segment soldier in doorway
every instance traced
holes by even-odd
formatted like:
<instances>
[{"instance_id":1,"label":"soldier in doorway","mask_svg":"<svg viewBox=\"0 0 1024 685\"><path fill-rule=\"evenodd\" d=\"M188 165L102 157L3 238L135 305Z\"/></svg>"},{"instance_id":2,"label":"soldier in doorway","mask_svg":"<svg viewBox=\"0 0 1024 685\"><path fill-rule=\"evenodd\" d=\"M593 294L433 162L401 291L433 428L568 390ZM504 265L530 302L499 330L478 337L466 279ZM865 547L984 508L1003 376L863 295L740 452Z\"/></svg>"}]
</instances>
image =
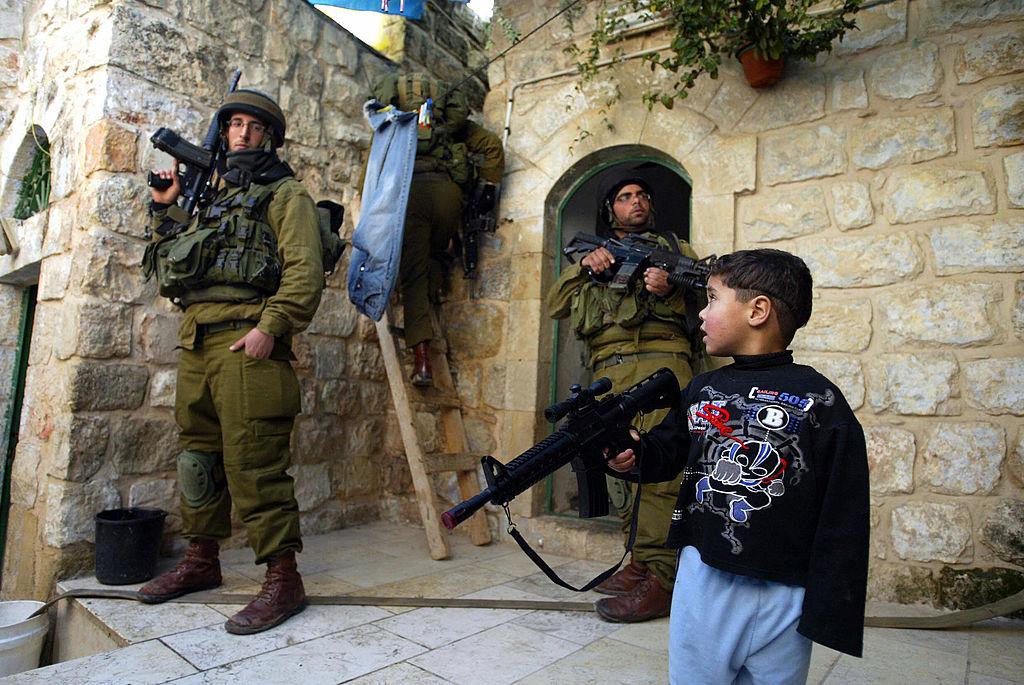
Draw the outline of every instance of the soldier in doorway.
<instances>
[{"instance_id":1,"label":"soldier in doorway","mask_svg":"<svg viewBox=\"0 0 1024 685\"><path fill-rule=\"evenodd\" d=\"M585 342L593 375L607 377L613 382L612 392L622 391L664 366L675 373L682 388L692 377L690 362L693 350L687 334L685 293L669 284L667 271L651 267L625 292L612 290L598 275L613 267L614 261L610 251L599 247L574 265L569 265L547 295L547 311L552 318L569 318L576 336ZM629 564L596 588L598 592L614 596L597 601L597 612L607 620L617 622L638 622L668 615L675 576L676 554L664 546L678 489L676 483L658 483L642 488L636 538ZM606 182L599 210L601 221L616 237L632 234L656 240L663 248L697 259L691 247L671 233L655 232L652 189L645 179L629 175L618 175ZM610 493L622 519L625 535L630 530L632 492L628 483L609 478ZM650 429L662 419L665 410L644 416L640 429Z\"/></svg>"}]
</instances>

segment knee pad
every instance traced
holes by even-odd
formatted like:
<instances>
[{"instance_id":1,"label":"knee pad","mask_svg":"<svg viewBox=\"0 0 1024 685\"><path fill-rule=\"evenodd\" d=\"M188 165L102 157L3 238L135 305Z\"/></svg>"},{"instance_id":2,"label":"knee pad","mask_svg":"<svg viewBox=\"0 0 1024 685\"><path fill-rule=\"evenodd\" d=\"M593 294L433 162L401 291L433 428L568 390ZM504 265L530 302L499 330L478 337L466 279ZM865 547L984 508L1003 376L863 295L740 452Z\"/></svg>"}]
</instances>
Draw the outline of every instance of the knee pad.
<instances>
[{"instance_id":1,"label":"knee pad","mask_svg":"<svg viewBox=\"0 0 1024 685\"><path fill-rule=\"evenodd\" d=\"M177 456L177 468L181 493L187 505L194 508L204 506L213 500L222 487L223 481L223 454L185 450Z\"/></svg>"}]
</instances>

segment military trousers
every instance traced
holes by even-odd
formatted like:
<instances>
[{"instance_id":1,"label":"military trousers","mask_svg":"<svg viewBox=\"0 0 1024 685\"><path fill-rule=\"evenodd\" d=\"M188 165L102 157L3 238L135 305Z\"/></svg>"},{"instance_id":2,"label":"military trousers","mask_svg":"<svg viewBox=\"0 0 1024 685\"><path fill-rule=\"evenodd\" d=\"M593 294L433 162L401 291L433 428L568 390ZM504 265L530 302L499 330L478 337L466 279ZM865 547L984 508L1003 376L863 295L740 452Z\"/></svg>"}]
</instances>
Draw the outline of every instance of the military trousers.
<instances>
[{"instance_id":1,"label":"military trousers","mask_svg":"<svg viewBox=\"0 0 1024 685\"><path fill-rule=\"evenodd\" d=\"M217 331L197 340L195 350L182 350L178 368L175 411L183 449L222 455L223 469L214 469L215 493L211 500L199 507L191 507L181 498L182 532L185 537L224 539L231 535L230 515L232 503L245 527L258 564L266 562L269 558L287 550L300 551L302 547L293 478L286 472L291 462L289 443L295 416L300 412L299 383L288 359L292 357L288 347L278 342L269 360L250 359L243 351L231 352L228 347L251 329L245 328Z\"/></svg>"},{"instance_id":2,"label":"military trousers","mask_svg":"<svg viewBox=\"0 0 1024 685\"><path fill-rule=\"evenodd\" d=\"M671 591L674 584L678 550L664 547L680 486L678 478L665 482L642 485L633 555L634 560L648 567L666 590ZM691 373L686 353L639 356L624 354L622 363L598 368L594 373L594 378L607 377L612 381L614 392L622 392L664 366L672 370L682 387L690 381ZM624 497L611 497L618 507L624 535L628 536L631 524L632 496L637 486L614 478L614 483L609 481L610 491L619 488L627 491ZM649 431L667 415L669 409L663 409L639 417L634 423L641 431Z\"/></svg>"},{"instance_id":3,"label":"military trousers","mask_svg":"<svg viewBox=\"0 0 1024 685\"><path fill-rule=\"evenodd\" d=\"M462 191L444 172L414 173L409 194L399 272L404 310L405 343L410 347L433 338L430 309L432 299L441 288L443 281L442 265L433 255L446 252L452 239L460 228L462 205Z\"/></svg>"}]
</instances>

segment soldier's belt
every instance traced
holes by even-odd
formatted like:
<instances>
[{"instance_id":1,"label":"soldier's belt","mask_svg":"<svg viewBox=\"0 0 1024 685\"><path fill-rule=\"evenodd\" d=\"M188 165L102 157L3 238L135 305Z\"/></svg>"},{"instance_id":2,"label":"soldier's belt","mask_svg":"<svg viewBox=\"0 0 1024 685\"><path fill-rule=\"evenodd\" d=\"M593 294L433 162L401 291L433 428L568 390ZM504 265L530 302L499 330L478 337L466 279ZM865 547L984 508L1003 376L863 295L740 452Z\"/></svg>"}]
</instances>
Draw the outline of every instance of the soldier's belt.
<instances>
[{"instance_id":1,"label":"soldier's belt","mask_svg":"<svg viewBox=\"0 0 1024 685\"><path fill-rule=\"evenodd\" d=\"M641 352L622 354L616 353L606 358L599 361L594 364L594 372L599 371L605 368L636 360L656 358L670 358L683 361L687 361L689 357L686 353L660 352Z\"/></svg>"},{"instance_id":2,"label":"soldier's belt","mask_svg":"<svg viewBox=\"0 0 1024 685\"><path fill-rule=\"evenodd\" d=\"M251 320L230 320L228 321L197 325L197 336L203 336L226 330L234 330L255 327L259 321Z\"/></svg>"}]
</instances>

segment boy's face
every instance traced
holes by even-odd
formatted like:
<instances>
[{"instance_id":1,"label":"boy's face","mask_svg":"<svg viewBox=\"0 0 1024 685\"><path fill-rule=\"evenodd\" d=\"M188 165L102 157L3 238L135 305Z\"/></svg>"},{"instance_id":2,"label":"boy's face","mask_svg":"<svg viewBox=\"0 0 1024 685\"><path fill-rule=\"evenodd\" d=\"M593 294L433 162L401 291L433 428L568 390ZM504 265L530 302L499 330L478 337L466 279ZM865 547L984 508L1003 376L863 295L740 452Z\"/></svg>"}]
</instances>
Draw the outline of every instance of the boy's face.
<instances>
[{"instance_id":1,"label":"boy's face","mask_svg":"<svg viewBox=\"0 0 1024 685\"><path fill-rule=\"evenodd\" d=\"M708 354L723 357L750 353L745 349L749 346L750 328L748 322L748 303L737 302L736 291L726 286L718 275L713 275L709 278L707 287L708 305L698 314L703 323L701 329L705 334L704 340Z\"/></svg>"}]
</instances>

